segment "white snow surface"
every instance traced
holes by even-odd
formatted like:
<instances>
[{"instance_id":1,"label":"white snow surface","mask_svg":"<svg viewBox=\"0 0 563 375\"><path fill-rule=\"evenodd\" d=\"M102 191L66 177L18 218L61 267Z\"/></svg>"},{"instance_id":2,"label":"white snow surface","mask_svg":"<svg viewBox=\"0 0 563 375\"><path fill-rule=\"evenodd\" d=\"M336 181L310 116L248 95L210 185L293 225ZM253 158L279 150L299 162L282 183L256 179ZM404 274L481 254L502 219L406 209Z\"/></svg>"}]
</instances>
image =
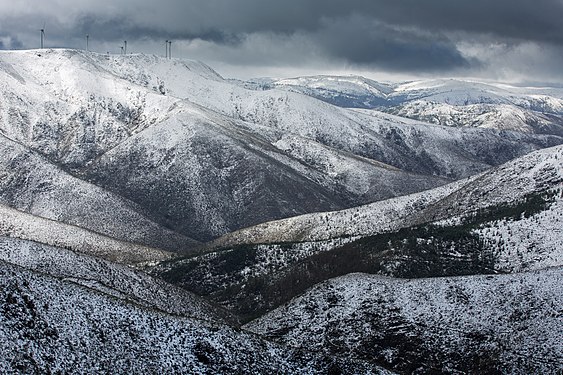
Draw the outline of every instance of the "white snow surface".
<instances>
[{"instance_id":1,"label":"white snow surface","mask_svg":"<svg viewBox=\"0 0 563 375\"><path fill-rule=\"evenodd\" d=\"M299 77L288 79L276 79L268 80L265 84L280 88L284 87L313 95L323 96L323 91L327 95L335 93L359 97L371 95L389 100L393 104L403 103L420 100L432 103L450 104L456 106L476 104L513 104L523 107L532 107L541 104L552 113L557 113L563 111L563 89L556 87L517 86L492 82L481 82L473 80L445 79L434 79L418 80L400 83L384 83L356 76L313 76L309 77Z\"/></svg>"}]
</instances>

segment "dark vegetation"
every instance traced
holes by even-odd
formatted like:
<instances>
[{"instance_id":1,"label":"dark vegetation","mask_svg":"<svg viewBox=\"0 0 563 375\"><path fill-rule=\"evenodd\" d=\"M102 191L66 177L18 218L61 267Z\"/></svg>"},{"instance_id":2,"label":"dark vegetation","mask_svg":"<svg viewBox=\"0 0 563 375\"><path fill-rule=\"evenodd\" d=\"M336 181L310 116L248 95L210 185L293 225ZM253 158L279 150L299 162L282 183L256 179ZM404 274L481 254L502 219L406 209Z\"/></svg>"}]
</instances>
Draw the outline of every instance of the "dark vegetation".
<instances>
[{"instance_id":1,"label":"dark vegetation","mask_svg":"<svg viewBox=\"0 0 563 375\"><path fill-rule=\"evenodd\" d=\"M368 374L377 373L377 367L370 362L335 357L300 349L287 348L282 354L270 352L268 343L257 336L235 331L220 324L208 324L195 319L185 319L143 308L62 280L53 281L51 277L32 272L0 262L0 334L3 340L0 350L0 374L238 374L299 374L304 369L313 374L327 374L336 369L338 374ZM100 298L108 303L100 304ZM53 288L51 295L47 288ZM64 298L52 297L58 294Z\"/></svg>"},{"instance_id":2,"label":"dark vegetation","mask_svg":"<svg viewBox=\"0 0 563 375\"><path fill-rule=\"evenodd\" d=\"M331 354L352 356L356 358L373 360L394 371L406 374L418 373L423 374L457 373L466 374L500 374L502 366L499 355L503 344L492 336L469 330L454 347L459 348L446 351L436 350L436 344L428 333L436 329L421 322L410 322L403 317L399 307L391 300L380 298L372 301L365 301L355 314L347 320L329 325L324 333L326 342L323 346ZM338 295L328 295L333 300L329 307L343 303ZM359 342L350 339L350 332L363 332ZM275 340L278 332L272 332L267 336ZM313 306L311 313L315 314Z\"/></svg>"},{"instance_id":3,"label":"dark vegetation","mask_svg":"<svg viewBox=\"0 0 563 375\"><path fill-rule=\"evenodd\" d=\"M356 272L384 275L403 278L417 278L499 273L495 269L495 249L487 248L484 243L472 230L498 219L517 220L522 217L528 217L547 208L554 198L555 192L532 193L518 202L480 209L468 215L457 224L448 226L440 226L431 223L367 237L331 250L317 253L274 273L243 277L240 271L257 263L257 247L253 245L243 245L218 252L214 256L171 261L154 272L166 280L217 302L239 315L242 321L248 321L287 302L292 298L299 295L312 286L328 279ZM290 252L292 244L283 244Z\"/></svg>"}]
</instances>

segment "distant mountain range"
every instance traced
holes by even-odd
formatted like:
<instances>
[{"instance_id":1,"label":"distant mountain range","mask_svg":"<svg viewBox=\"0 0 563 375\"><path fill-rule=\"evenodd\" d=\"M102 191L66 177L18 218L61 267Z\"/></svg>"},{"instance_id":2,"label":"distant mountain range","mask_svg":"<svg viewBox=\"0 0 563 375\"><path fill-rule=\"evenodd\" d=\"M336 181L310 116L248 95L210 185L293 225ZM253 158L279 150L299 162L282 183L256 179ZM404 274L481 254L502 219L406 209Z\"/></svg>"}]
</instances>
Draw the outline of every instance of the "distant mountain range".
<instances>
[{"instance_id":1,"label":"distant mountain range","mask_svg":"<svg viewBox=\"0 0 563 375\"><path fill-rule=\"evenodd\" d=\"M395 84L381 83L361 77L321 76L277 80L256 80L246 84L249 86L264 89L278 88L305 94L344 108L353 108L374 109L417 120L435 124L457 127L474 127L521 131L530 133L563 135L563 90L559 87L529 87L487 82L435 79Z\"/></svg>"},{"instance_id":2,"label":"distant mountain range","mask_svg":"<svg viewBox=\"0 0 563 375\"><path fill-rule=\"evenodd\" d=\"M563 89L533 88L453 80L432 80L395 84L380 83L360 77L305 77L290 79L225 80L204 63L142 55L113 56L76 50L0 51L0 357L0 373L89 372L196 373L472 373L555 373L562 370L560 278L563 265Z\"/></svg>"}]
</instances>

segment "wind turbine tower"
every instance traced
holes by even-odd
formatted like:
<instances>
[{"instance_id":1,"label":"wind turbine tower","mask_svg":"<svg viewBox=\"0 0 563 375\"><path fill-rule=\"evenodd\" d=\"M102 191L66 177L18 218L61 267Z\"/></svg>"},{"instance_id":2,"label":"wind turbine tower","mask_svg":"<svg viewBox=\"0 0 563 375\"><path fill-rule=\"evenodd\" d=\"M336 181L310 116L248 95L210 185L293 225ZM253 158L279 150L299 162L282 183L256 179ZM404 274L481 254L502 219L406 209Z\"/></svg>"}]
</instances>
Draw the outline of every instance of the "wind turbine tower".
<instances>
[{"instance_id":1,"label":"wind turbine tower","mask_svg":"<svg viewBox=\"0 0 563 375\"><path fill-rule=\"evenodd\" d=\"M43 27L40 31L40 48L43 49L44 47L44 45L45 31Z\"/></svg>"},{"instance_id":2,"label":"wind turbine tower","mask_svg":"<svg viewBox=\"0 0 563 375\"><path fill-rule=\"evenodd\" d=\"M127 41L124 41L124 53L126 56L127 52Z\"/></svg>"},{"instance_id":3,"label":"wind turbine tower","mask_svg":"<svg viewBox=\"0 0 563 375\"><path fill-rule=\"evenodd\" d=\"M89 51L89 34L87 34L86 37L86 51Z\"/></svg>"},{"instance_id":4,"label":"wind turbine tower","mask_svg":"<svg viewBox=\"0 0 563 375\"><path fill-rule=\"evenodd\" d=\"M171 59L171 49L172 41L168 41L168 58Z\"/></svg>"}]
</instances>

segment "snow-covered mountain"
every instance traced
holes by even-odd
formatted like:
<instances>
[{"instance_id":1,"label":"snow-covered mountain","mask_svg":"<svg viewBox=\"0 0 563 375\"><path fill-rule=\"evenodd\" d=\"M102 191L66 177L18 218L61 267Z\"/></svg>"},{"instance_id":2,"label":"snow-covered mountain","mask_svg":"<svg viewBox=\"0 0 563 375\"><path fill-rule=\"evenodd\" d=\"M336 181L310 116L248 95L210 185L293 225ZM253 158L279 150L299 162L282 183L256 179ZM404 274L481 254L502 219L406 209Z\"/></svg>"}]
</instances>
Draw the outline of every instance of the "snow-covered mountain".
<instances>
[{"instance_id":1,"label":"snow-covered mountain","mask_svg":"<svg viewBox=\"0 0 563 375\"><path fill-rule=\"evenodd\" d=\"M556 373L561 371L563 349L560 325L563 303L560 289L563 261L563 147L558 146L532 153L478 175L428 191L339 212L312 214L265 224L228 235L209 246L224 246L202 256L161 263L154 271L162 277L219 303L250 322L244 328L294 348L310 348L329 354L374 361L400 373Z\"/></svg>"},{"instance_id":2,"label":"snow-covered mountain","mask_svg":"<svg viewBox=\"0 0 563 375\"><path fill-rule=\"evenodd\" d=\"M264 82L252 80L245 82L245 86L264 89L279 88L302 93L328 102L336 105L348 108L373 108L387 104L389 96L394 92L394 84L381 83L359 76L311 76L268 81Z\"/></svg>"},{"instance_id":3,"label":"snow-covered mountain","mask_svg":"<svg viewBox=\"0 0 563 375\"><path fill-rule=\"evenodd\" d=\"M503 84L445 79L426 80L395 84L378 82L361 77L351 76L315 76L266 81L261 84L249 82L249 86L263 89L280 88L305 94L345 108L353 108L376 109L401 116L435 124L457 127L477 127L521 131L530 133L563 134L563 89L556 87L522 87Z\"/></svg>"},{"instance_id":4,"label":"snow-covered mountain","mask_svg":"<svg viewBox=\"0 0 563 375\"><path fill-rule=\"evenodd\" d=\"M440 80L385 85L359 77L321 77L243 82L226 80L203 63L143 55L115 56L70 50L0 51L0 344L0 373L370 373L409 372L458 371L552 372L561 371L561 295L559 286L563 264L563 145L561 91L555 88L522 88L472 82ZM535 345L542 360L529 358Z\"/></svg>"},{"instance_id":5,"label":"snow-covered mountain","mask_svg":"<svg viewBox=\"0 0 563 375\"><path fill-rule=\"evenodd\" d=\"M287 345L358 358L375 360L401 373L503 373L521 374L540 373L557 373L563 371L562 289L563 271L560 267L541 271L509 275L401 280L363 274L352 274L320 284L287 305L248 324L245 328Z\"/></svg>"},{"instance_id":6,"label":"snow-covered mountain","mask_svg":"<svg viewBox=\"0 0 563 375\"><path fill-rule=\"evenodd\" d=\"M161 230L162 247L186 249L193 245L190 239L207 240L240 228L271 220L305 213L340 209L435 187L454 179L471 175L531 151L563 142L561 137L482 129L454 129L422 123L374 111L364 113L334 106L302 94L278 90L252 90L222 78L202 63L182 60L168 60L146 55L111 56L70 50L8 51L0 53L0 133L6 138L38 153L68 174L98 186L132 204L134 211L156 225L180 234L168 240L166 229ZM159 244L143 242L143 234L137 238L124 238L155 246ZM82 220L71 217L66 221L73 224Z\"/></svg>"},{"instance_id":7,"label":"snow-covered mountain","mask_svg":"<svg viewBox=\"0 0 563 375\"><path fill-rule=\"evenodd\" d=\"M477 175L438 188L340 211L304 215L263 224L230 233L210 243L211 247L228 247L240 244L322 241L342 237L361 237L457 216L467 216L487 207L515 202L529 194L541 192L551 189L561 189L563 181L563 146L557 146L529 154Z\"/></svg>"},{"instance_id":8,"label":"snow-covered mountain","mask_svg":"<svg viewBox=\"0 0 563 375\"><path fill-rule=\"evenodd\" d=\"M180 250L186 252L198 245L198 242L177 233L147 218L142 207L124 198L69 174L37 153L16 142L0 136L0 152L3 156L0 160L0 203L7 205L30 214L81 228L123 241L137 243L153 247L157 247L176 252ZM60 240L66 240L62 236Z\"/></svg>"},{"instance_id":9,"label":"snow-covered mountain","mask_svg":"<svg viewBox=\"0 0 563 375\"><path fill-rule=\"evenodd\" d=\"M194 296L139 273L92 258L81 257L66 250L42 246L18 240L1 238L0 243L0 340L0 372L5 373L213 373L237 374L254 373L322 374L326 372L384 374L388 372L368 362L349 360L291 348L266 341L255 335L233 329L216 314L216 309Z\"/></svg>"},{"instance_id":10,"label":"snow-covered mountain","mask_svg":"<svg viewBox=\"0 0 563 375\"><path fill-rule=\"evenodd\" d=\"M473 177L428 191L342 211L311 214L263 224L234 232L208 244L212 252L200 256L161 263L153 272L172 282L212 299L237 312L247 319L276 307L321 281L352 272L366 272L398 277L427 277L516 272L563 266L563 233L561 227L563 220L563 146L559 146L530 154Z\"/></svg>"}]
</instances>

